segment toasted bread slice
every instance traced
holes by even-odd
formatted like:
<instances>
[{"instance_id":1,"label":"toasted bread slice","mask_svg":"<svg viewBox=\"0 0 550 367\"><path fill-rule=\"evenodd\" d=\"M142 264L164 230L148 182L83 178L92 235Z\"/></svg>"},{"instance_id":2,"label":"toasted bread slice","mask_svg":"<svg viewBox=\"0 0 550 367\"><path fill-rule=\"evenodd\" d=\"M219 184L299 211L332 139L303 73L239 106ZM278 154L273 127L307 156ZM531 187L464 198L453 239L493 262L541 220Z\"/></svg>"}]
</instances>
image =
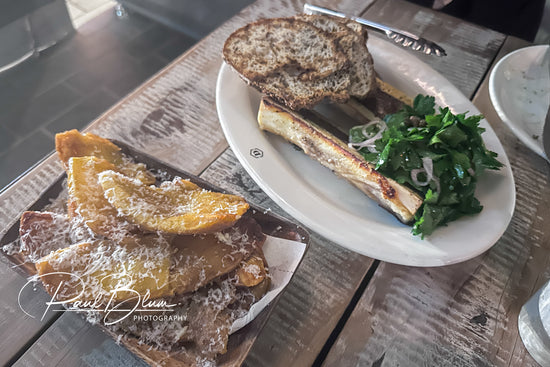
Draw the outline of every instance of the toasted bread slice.
<instances>
[{"instance_id":1,"label":"toasted bread slice","mask_svg":"<svg viewBox=\"0 0 550 367\"><path fill-rule=\"evenodd\" d=\"M344 177L363 192L373 199L404 223L410 223L414 218L416 212L422 203L421 197L410 189L399 184L393 180L382 175L358 153L332 134L291 110L267 98L263 98L259 108L258 119L259 125L262 129L279 135L302 149L306 154L315 159L338 175Z\"/></svg>"},{"instance_id":2,"label":"toasted bread slice","mask_svg":"<svg viewBox=\"0 0 550 367\"><path fill-rule=\"evenodd\" d=\"M363 98L376 86L372 58L366 46L366 33L361 32L362 28L331 17L314 15L301 15L296 17L267 19L250 24L234 32L226 41L223 51L224 60L236 70L242 78L255 88L295 110L306 108L310 109L319 103L325 101L337 103L344 103L352 97Z\"/></svg>"},{"instance_id":3,"label":"toasted bread slice","mask_svg":"<svg viewBox=\"0 0 550 367\"><path fill-rule=\"evenodd\" d=\"M256 81L279 72L288 67L293 67L301 79L309 80L328 76L345 66L347 62L346 56L339 47L335 38L309 23L295 18L276 18L272 19L264 19L247 25L234 32L226 41L224 45L224 56L227 62L244 75L249 80Z\"/></svg>"},{"instance_id":4,"label":"toasted bread slice","mask_svg":"<svg viewBox=\"0 0 550 367\"><path fill-rule=\"evenodd\" d=\"M307 15L303 14L295 17L295 18L306 21L328 33L332 34L337 40L338 45L344 51L349 62L349 73L344 73L350 80L350 84L347 91L349 95L360 99L364 98L372 91L376 89L376 80L372 57L368 50L366 45L367 39L367 32L359 23L343 18L325 16Z\"/></svg>"}]
</instances>

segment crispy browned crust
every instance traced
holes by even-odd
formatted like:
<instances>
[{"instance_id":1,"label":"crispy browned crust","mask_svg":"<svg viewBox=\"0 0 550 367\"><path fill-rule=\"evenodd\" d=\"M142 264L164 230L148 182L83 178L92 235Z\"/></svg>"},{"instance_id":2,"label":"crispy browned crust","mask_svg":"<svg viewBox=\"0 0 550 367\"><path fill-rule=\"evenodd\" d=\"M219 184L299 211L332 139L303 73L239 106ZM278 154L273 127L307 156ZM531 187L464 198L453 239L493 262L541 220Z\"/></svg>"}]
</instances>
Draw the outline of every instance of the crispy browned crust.
<instances>
[{"instance_id":1,"label":"crispy browned crust","mask_svg":"<svg viewBox=\"0 0 550 367\"><path fill-rule=\"evenodd\" d=\"M22 215L20 219L19 233L21 241L21 251L26 257L35 252L42 242L34 240L37 235L37 233L41 228L43 223L47 224L52 222L53 218L51 213L47 212L26 211Z\"/></svg>"}]
</instances>

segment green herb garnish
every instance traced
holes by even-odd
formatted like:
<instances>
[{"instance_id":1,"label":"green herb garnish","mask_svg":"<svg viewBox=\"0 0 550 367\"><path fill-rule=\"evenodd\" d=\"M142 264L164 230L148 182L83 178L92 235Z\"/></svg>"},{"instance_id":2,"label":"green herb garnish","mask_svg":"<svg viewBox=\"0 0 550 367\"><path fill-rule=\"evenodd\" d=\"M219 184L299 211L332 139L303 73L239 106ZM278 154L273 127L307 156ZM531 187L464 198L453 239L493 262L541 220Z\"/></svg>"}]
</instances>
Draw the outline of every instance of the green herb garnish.
<instances>
[{"instance_id":1,"label":"green herb garnish","mask_svg":"<svg viewBox=\"0 0 550 367\"><path fill-rule=\"evenodd\" d=\"M477 214L482 210L482 206L474 196L477 179L485 169L499 169L503 165L495 158L497 154L486 149L480 134L486 130L478 126L482 116L478 115L466 117L466 113L455 115L447 108L439 108L439 113L435 112L435 97L419 95L415 99L412 107L406 106L395 114L387 115L384 119L385 124L353 127L350 131L350 142L356 144L372 138L382 128L381 136L359 151L367 161L373 163L378 171L402 184L408 185L421 193L424 197L424 203L415 215L413 234L423 236L430 235L436 228L465 215Z\"/></svg>"}]
</instances>

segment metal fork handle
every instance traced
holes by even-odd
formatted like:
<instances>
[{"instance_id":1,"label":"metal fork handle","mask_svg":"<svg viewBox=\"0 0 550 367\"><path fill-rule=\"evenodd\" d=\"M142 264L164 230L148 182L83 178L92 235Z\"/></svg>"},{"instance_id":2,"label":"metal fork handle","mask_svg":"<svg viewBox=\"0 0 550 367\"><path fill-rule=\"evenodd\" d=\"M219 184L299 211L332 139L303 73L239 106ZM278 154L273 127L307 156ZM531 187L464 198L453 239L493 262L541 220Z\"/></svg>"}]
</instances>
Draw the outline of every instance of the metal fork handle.
<instances>
[{"instance_id":1,"label":"metal fork handle","mask_svg":"<svg viewBox=\"0 0 550 367\"><path fill-rule=\"evenodd\" d=\"M344 13L305 3L304 6L304 13L309 14L320 14L329 15L342 18L347 18L366 26L383 32L390 38L396 42L406 47L429 54L434 54L438 56L446 56L446 53L444 49L433 42L405 31L381 24L362 18L353 16L349 16Z\"/></svg>"}]
</instances>

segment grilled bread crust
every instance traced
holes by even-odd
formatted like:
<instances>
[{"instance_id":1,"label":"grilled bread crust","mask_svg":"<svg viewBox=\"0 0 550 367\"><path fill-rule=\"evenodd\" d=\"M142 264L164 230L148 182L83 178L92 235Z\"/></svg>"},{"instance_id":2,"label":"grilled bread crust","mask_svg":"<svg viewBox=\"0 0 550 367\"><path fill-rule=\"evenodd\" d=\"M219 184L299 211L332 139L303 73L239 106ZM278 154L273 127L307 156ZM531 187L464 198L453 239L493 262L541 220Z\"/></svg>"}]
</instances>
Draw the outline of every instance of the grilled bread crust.
<instances>
[{"instance_id":1,"label":"grilled bread crust","mask_svg":"<svg viewBox=\"0 0 550 367\"><path fill-rule=\"evenodd\" d=\"M343 103L352 97L363 98L376 88L376 83L372 58L366 46L366 33L359 24L333 17L313 15L299 15L294 17L265 19L247 25L237 30L226 40L223 50L224 60L235 69L245 81L260 91L294 110L305 108L309 109L324 101Z\"/></svg>"},{"instance_id":2,"label":"grilled bread crust","mask_svg":"<svg viewBox=\"0 0 550 367\"><path fill-rule=\"evenodd\" d=\"M260 128L281 136L299 147L308 155L338 175L345 178L395 216L403 223L409 223L413 221L416 212L422 203L421 197L410 189L383 175L376 171L372 165L367 162L353 149L329 132L287 108L268 98L262 98L258 115L258 121Z\"/></svg>"},{"instance_id":3,"label":"grilled bread crust","mask_svg":"<svg viewBox=\"0 0 550 367\"><path fill-rule=\"evenodd\" d=\"M366 30L357 22L344 18L310 15L297 15L296 18L310 23L335 37L339 46L345 53L349 62L349 72L344 74L350 79L350 84L348 88L349 95L361 99L365 98L370 92L376 89L376 80L373 65L373 59L366 46L368 36Z\"/></svg>"}]
</instances>

